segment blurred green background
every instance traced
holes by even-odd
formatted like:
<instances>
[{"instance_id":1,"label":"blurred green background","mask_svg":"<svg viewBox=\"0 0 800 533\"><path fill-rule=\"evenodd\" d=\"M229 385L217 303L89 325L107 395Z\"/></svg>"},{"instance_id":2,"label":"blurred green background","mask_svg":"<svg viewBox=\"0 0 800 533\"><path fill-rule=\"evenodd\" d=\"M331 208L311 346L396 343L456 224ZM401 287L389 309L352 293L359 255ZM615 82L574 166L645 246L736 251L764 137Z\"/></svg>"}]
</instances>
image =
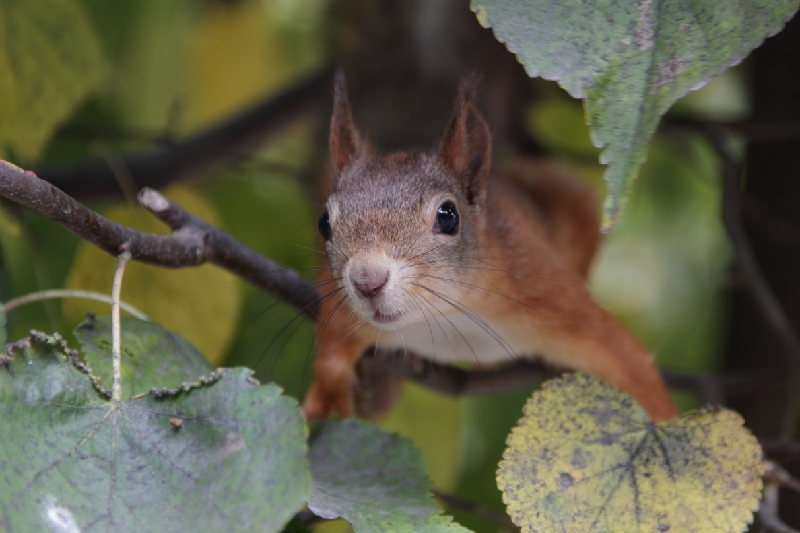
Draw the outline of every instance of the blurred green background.
<instances>
[{"instance_id":1,"label":"blurred green background","mask_svg":"<svg viewBox=\"0 0 800 533\"><path fill-rule=\"evenodd\" d=\"M53 124L35 123L31 135L43 138L39 150L6 132L0 155L22 166L42 168L98 157L113 165L122 155L166 145L223 120L338 59L342 48L362 46L357 25L342 24L341 10L327 0L40 0L19 16L37 20L53 4L65 4L87 22L87 42L75 42L76 51L96 50L96 62L65 70L64 80L75 80L75 99L60 103L62 116L48 116L47 101L26 101L32 116L47 115ZM718 163L706 142L680 129L664 129L655 139L621 222L607 237L591 278L591 290L655 353L662 367L689 372L716 369L723 298L731 252L719 219ZM293 310L214 266L174 271L133 264L126 276L122 297L165 327L186 337L216 365L253 367L261 381L276 381L289 394L301 400L312 377L314 328ZM318 254L316 223L321 203L315 188L324 157L325 112L314 111L297 120L248 158L168 186L163 192L191 212L219 226L249 246L313 280ZM506 437L531 390L488 397L451 399L407 385L400 405L382 425L412 438L422 450L438 489L503 509L494 478ZM3 301L41 289L66 287L110 292L114 260L37 214L5 203L0 206L0 295ZM580 103L569 98L555 84L535 80L518 113L524 132L551 156L578 167L603 196L602 168L597 162L598 151L591 144ZM672 113L683 116L736 118L746 114L746 86L739 66L681 101ZM68 334L88 311L106 315L109 308L80 299L28 305L9 315L10 339L22 337L31 328ZM126 193L125 170L120 168L120 194L80 198L102 214L132 227L153 232L167 232ZM496 526L468 514L456 512L457 520L476 531L496 531ZM23 45L2 51L3 57L39 59L41 50ZM369 25L377 15L365 7L360 15ZM343 524L325 524L319 531L343 531ZM410 23L424 27L426 11L420 7L420 18ZM448 9L467 9L466 2L449 2ZM693 406L693 398L683 397L683 407ZM10 3L1 9L23 11Z\"/></svg>"}]
</instances>

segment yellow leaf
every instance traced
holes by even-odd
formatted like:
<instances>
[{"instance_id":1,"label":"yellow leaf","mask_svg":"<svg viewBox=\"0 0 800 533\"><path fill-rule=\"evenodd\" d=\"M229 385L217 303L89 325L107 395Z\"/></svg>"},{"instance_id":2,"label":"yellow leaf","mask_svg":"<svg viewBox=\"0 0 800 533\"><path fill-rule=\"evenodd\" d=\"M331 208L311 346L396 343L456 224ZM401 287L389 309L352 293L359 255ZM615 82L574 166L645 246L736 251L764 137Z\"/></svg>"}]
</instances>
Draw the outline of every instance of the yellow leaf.
<instances>
[{"instance_id":1,"label":"yellow leaf","mask_svg":"<svg viewBox=\"0 0 800 533\"><path fill-rule=\"evenodd\" d=\"M104 64L99 45L82 6L73 0L6 0L0 4L0 118L0 145L7 144L23 159L31 160L37 157L53 131L103 78Z\"/></svg>"},{"instance_id":2,"label":"yellow leaf","mask_svg":"<svg viewBox=\"0 0 800 533\"><path fill-rule=\"evenodd\" d=\"M741 416L729 410L706 410L692 412L660 424L653 424L642 409L628 396L596 378L575 373L549 382L527 402L521 422L512 432L498 472L498 483L512 519L525 532L550 533L614 532L618 533L661 532L733 533L743 531L757 508L762 484L762 451L756 440L742 425Z\"/></svg>"},{"instance_id":3,"label":"yellow leaf","mask_svg":"<svg viewBox=\"0 0 800 533\"><path fill-rule=\"evenodd\" d=\"M269 22L264 3L254 0L246 0L232 3L213 3L203 8L193 32L193 38L189 58L191 126L196 127L204 126L238 111L281 86L291 71L291 60L287 60L279 29Z\"/></svg>"},{"instance_id":4,"label":"yellow leaf","mask_svg":"<svg viewBox=\"0 0 800 533\"><path fill-rule=\"evenodd\" d=\"M220 361L236 330L242 299L239 284L235 276L213 265L205 265L195 268L167 269L133 262L128 266L123 283L122 299L140 309L159 325L182 336L190 342L215 365ZM66 281L67 288L94 290L105 293L110 293L116 259L88 243L81 242ZM188 211L213 224L218 224L218 217L212 206L199 194L185 186L173 186L162 193ZM143 231L166 234L165 226L142 208L130 209L120 205L103 214L118 223ZM108 305L71 299L64 302L64 316L76 322L88 311L103 314L109 314Z\"/></svg>"}]
</instances>

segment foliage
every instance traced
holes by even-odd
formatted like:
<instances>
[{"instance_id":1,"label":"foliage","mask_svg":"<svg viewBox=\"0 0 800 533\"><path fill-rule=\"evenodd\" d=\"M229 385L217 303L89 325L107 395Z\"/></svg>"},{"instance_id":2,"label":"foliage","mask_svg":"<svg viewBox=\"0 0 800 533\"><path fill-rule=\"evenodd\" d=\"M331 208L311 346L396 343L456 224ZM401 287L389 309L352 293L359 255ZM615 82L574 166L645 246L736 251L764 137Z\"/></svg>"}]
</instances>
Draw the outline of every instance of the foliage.
<instances>
[{"instance_id":1,"label":"foliage","mask_svg":"<svg viewBox=\"0 0 800 533\"><path fill-rule=\"evenodd\" d=\"M354 420L332 420L325 422L313 442L309 455L314 483L308 506L316 515L329 519L342 517L351 522L357 533L404 532L456 533L468 531L458 525L450 523L450 518L440 516L440 511L430 498L431 484L425 473L420 454L409 441L396 435L384 432L372 425Z\"/></svg>"},{"instance_id":2,"label":"foliage","mask_svg":"<svg viewBox=\"0 0 800 533\"><path fill-rule=\"evenodd\" d=\"M37 157L53 131L103 79L104 61L90 22L81 4L73 0L8 0L0 5L0 110L0 155L4 146L11 147L20 158L29 161Z\"/></svg>"},{"instance_id":3,"label":"foliage","mask_svg":"<svg viewBox=\"0 0 800 533\"><path fill-rule=\"evenodd\" d=\"M456 401L411 389L385 426L412 438L412 442L366 423L330 421L321 426L308 445L296 405L273 385L257 386L246 369L215 371L183 337L198 346L212 363L245 364L300 398L309 377L312 333L291 311L213 267L175 272L131 264L122 296L181 337L152 324L123 318L123 403L108 402L103 392L110 382L108 318L87 321L74 332L82 346L83 367L55 338L36 334L33 348L18 350L0 371L0 434L12 436L0 452L0 474L10 480L0 491L0 529L34 531L88 524L114 531L254 530L306 531L299 519L285 522L306 503L322 517L344 516L359 531L464 531L434 507L422 455L437 486L499 509L500 494L492 484L503 443L526 393ZM112 5L100 0L9 0L0 6L0 151L5 147L20 160L58 163L99 153L113 165L118 150L167 148L173 137L230 115L322 60L322 0L165 2L123 0ZM612 3L593 10L576 2L536 16L545 0L473 0L478 16L516 51L529 72L556 79L574 96L584 97L592 138L576 105L550 85L527 119L537 139L558 157L578 161L587 176L598 172L586 159L600 157L608 166L607 222L618 218L659 118L677 98L744 57L797 8L797 0L751 0L704 8L691 20L671 2ZM570 376L534 396L510 439L498 479L512 515L525 528L546 531L546 521L608 523L631 531L643 524L689 530L680 520L691 516L695 530L714 531L718 519L732 519L722 530L741 530L756 505L760 452L732 412L704 411L653 428L629 402L601 385ZM718 201L708 149L693 138L677 143L657 139L627 215L611 238L594 283L599 297L625 315L649 345L661 348L658 362L709 369L713 359L715 301L729 258L716 216ZM307 274L315 271L314 203L304 194L305 178L318 134L310 122L301 122L251 160L166 192L172 199L268 256ZM0 210L0 291L15 296L43 285L108 291L114 260L29 214ZM65 332L93 306L67 303L13 314L15 332L35 325ZM55 129L77 108L69 126L110 130L123 140L81 142L60 134L44 149ZM143 211L104 203L99 210L126 225L157 233L165 228ZM581 511L599 497L602 514ZM575 423L601 437L580 439ZM0 345L6 341L5 317L0 310ZM103 78L105 57L111 58L113 76ZM574 466L576 448L586 460L585 469ZM721 511L686 511L719 503ZM672 444L665 450L651 446L659 441ZM458 515L470 527L478 520ZM578 405L588 394L592 407ZM533 417L535 408L553 407Z\"/></svg>"},{"instance_id":4,"label":"foliage","mask_svg":"<svg viewBox=\"0 0 800 533\"><path fill-rule=\"evenodd\" d=\"M576 374L549 382L528 401L521 423L512 432L498 472L498 480L511 516L524 532L669 531L720 533L743 531L757 508L762 484L762 451L756 440L742 425L742 418L730 410L709 410L690 412L660 424L653 424L644 412L629 396L590 376Z\"/></svg>"},{"instance_id":5,"label":"foliage","mask_svg":"<svg viewBox=\"0 0 800 533\"><path fill-rule=\"evenodd\" d=\"M112 403L96 389L89 369L77 363L58 338L32 334L29 347L18 351L6 362L7 370L0 373L2 404L0 431L6 436L0 457L5 482L0 490L0 524L5 531L77 531L91 527L99 531L252 531L256 525L263 531L278 531L305 499L310 485L305 456L305 425L295 402L283 396L274 385L258 386L246 369L224 370L172 394L147 396ZM175 355L166 349L159 354L166 359Z\"/></svg>"},{"instance_id":6,"label":"foliage","mask_svg":"<svg viewBox=\"0 0 800 533\"><path fill-rule=\"evenodd\" d=\"M554 4L549 0L473 0L472 5L481 23L493 29L497 37L516 53L530 75L556 81L575 98L584 98L587 121L592 125L592 139L595 145L604 148L600 161L609 165L605 177L608 184L608 195L605 206L605 226L613 225L618 219L630 192L631 183L646 155L646 149L660 118L678 98L703 85L729 67L738 63L767 37L779 31L800 5L797 0L747 0L724 3L706 1L691 7L677 0L629 2L624 1L599 4L576 0Z\"/></svg>"},{"instance_id":7,"label":"foliage","mask_svg":"<svg viewBox=\"0 0 800 533\"><path fill-rule=\"evenodd\" d=\"M121 356L122 398L126 399L149 392L155 388L179 388L183 383L192 382L213 371L213 367L185 340L153 323L121 316ZM83 359L93 370L103 387L110 390L112 381L111 362L111 321L109 316L96 318L91 315L76 328L75 335L80 343Z\"/></svg>"}]
</instances>

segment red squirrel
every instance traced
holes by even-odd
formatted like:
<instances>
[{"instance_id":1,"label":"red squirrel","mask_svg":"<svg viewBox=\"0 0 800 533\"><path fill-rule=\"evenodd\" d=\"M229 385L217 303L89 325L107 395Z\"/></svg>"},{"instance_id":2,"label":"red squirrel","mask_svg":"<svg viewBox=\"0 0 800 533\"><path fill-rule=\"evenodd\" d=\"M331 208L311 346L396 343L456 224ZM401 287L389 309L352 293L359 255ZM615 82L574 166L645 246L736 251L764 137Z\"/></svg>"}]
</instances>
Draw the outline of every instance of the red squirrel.
<instances>
[{"instance_id":1,"label":"red squirrel","mask_svg":"<svg viewBox=\"0 0 800 533\"><path fill-rule=\"evenodd\" d=\"M483 368L520 357L540 357L553 364L592 374L629 393L656 422L666 420L678 414L652 357L620 323L594 301L584 283L600 240L598 207L593 189L568 171L547 161L519 160L498 172L491 169L492 140L489 129L475 103L475 81L467 77L459 87L454 111L438 148L433 153L413 152L377 153L354 125L343 74L337 74L329 138L334 186L318 223L328 258L320 280L325 297L320 309L314 380L302 408L311 420L331 415L354 416L357 361L370 347L397 349L439 362L469 364Z\"/></svg>"}]
</instances>

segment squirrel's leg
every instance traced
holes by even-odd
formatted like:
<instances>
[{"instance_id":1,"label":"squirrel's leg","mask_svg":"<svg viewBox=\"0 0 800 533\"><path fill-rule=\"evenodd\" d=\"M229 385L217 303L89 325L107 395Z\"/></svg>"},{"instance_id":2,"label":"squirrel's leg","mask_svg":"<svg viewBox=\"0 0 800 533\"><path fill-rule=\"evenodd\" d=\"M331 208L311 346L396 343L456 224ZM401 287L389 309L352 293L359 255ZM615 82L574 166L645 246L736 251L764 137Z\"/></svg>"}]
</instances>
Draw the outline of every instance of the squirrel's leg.
<instances>
[{"instance_id":1,"label":"squirrel's leg","mask_svg":"<svg viewBox=\"0 0 800 533\"><path fill-rule=\"evenodd\" d=\"M340 314L349 313L349 309L333 313L330 322L321 328L314 369L314 379L303 405L303 411L308 419L321 419L334 415L349 417L355 415L354 390L357 382L356 367L358 360L370 344L348 326L350 321L336 319Z\"/></svg>"}]
</instances>

